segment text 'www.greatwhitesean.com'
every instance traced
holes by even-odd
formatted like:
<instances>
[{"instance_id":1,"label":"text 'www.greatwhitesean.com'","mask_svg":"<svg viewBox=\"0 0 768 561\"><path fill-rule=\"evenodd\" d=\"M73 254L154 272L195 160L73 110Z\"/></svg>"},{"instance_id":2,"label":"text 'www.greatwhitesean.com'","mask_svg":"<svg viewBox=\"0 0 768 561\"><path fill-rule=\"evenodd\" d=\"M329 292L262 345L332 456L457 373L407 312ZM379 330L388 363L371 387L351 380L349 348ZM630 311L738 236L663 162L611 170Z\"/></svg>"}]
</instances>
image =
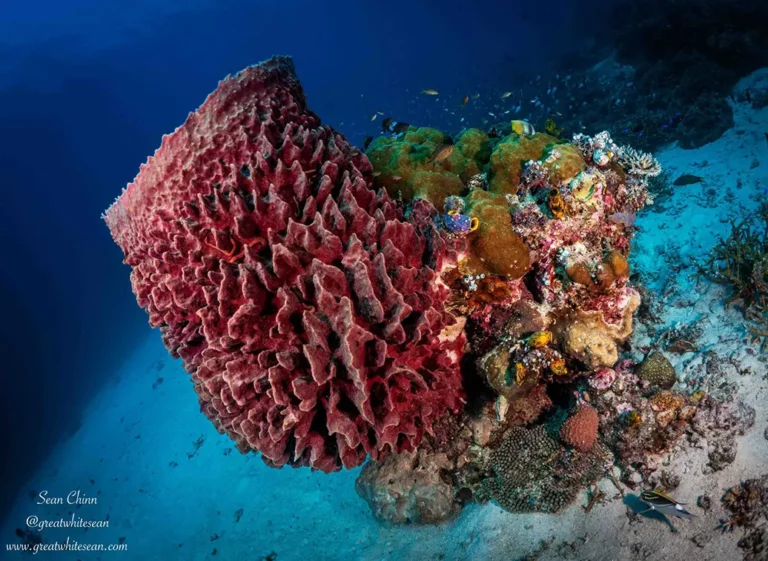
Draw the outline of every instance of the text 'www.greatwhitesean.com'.
<instances>
[{"instance_id":1,"label":"text 'www.greatwhitesean.com'","mask_svg":"<svg viewBox=\"0 0 768 561\"><path fill-rule=\"evenodd\" d=\"M15 551L36 554L40 552L71 551L76 551L80 552L87 551L127 551L128 547L127 543L106 544L100 543L82 543L68 537L63 541L59 541L48 543L29 543L7 544L5 546L6 551Z\"/></svg>"}]
</instances>

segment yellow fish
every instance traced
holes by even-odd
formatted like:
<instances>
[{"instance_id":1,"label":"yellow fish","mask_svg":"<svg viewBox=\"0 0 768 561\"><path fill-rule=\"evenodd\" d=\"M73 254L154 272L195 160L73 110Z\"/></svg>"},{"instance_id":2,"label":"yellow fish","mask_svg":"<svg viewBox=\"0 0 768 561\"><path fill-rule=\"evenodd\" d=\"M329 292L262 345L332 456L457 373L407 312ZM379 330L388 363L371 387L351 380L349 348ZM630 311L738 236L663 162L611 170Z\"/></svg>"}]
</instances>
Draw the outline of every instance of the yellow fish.
<instances>
[{"instance_id":1,"label":"yellow fish","mask_svg":"<svg viewBox=\"0 0 768 561\"><path fill-rule=\"evenodd\" d=\"M440 94L439 93L437 90L433 89L423 89L422 92L423 94L435 96Z\"/></svg>"},{"instance_id":2,"label":"yellow fish","mask_svg":"<svg viewBox=\"0 0 768 561\"><path fill-rule=\"evenodd\" d=\"M526 121L522 120L512 120L511 125L512 131L519 135L531 135L535 134L535 129L531 124Z\"/></svg>"},{"instance_id":3,"label":"yellow fish","mask_svg":"<svg viewBox=\"0 0 768 561\"><path fill-rule=\"evenodd\" d=\"M550 365L550 371L557 376L563 376L568 373L567 369L565 365L565 359L557 359L552 361Z\"/></svg>"},{"instance_id":4,"label":"yellow fish","mask_svg":"<svg viewBox=\"0 0 768 561\"><path fill-rule=\"evenodd\" d=\"M551 342L553 337L552 332L548 331L538 331L530 335L528 339L528 345L533 348L543 348Z\"/></svg>"},{"instance_id":5,"label":"yellow fish","mask_svg":"<svg viewBox=\"0 0 768 561\"><path fill-rule=\"evenodd\" d=\"M454 146L451 144L444 144L437 147L433 152L428 161L428 163L433 163L440 164L446 160L451 154L453 150Z\"/></svg>"}]
</instances>

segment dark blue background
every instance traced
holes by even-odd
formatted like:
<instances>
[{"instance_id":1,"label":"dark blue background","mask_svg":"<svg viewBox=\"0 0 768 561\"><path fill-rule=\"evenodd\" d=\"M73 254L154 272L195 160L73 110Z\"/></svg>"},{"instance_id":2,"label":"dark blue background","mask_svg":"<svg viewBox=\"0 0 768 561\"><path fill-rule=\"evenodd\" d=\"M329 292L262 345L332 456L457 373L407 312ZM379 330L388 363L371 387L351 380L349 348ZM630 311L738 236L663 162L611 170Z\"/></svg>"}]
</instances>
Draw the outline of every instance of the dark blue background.
<instances>
[{"instance_id":1,"label":"dark blue background","mask_svg":"<svg viewBox=\"0 0 768 561\"><path fill-rule=\"evenodd\" d=\"M356 143L379 128L369 120L375 109L410 122L440 126L440 114L419 91L428 87L451 93L453 104L465 93L511 90L527 73L551 70L561 54L586 49L604 4L554 0L530 5L518 2L346 1L243 2L203 0L181 2L66 0L27 1L5 0L0 8L0 210L2 326L2 388L0 392L0 482L0 505L5 507L49 449L79 427L79 411L149 330L144 312L137 307L129 285L129 271L99 216L160 144L162 134L174 131L224 76L275 54L292 54L312 109Z\"/></svg>"}]
</instances>

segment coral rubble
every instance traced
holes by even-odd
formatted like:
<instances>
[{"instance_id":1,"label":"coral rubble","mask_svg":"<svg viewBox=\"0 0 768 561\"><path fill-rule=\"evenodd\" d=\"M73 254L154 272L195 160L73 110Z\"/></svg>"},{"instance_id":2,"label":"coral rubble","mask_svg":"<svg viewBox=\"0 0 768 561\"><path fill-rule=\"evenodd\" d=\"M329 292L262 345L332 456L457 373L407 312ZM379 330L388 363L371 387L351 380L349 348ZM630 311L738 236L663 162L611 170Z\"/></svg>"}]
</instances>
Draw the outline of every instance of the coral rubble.
<instances>
[{"instance_id":1,"label":"coral rubble","mask_svg":"<svg viewBox=\"0 0 768 561\"><path fill-rule=\"evenodd\" d=\"M730 518L721 522L721 527L725 530L731 530L735 527L745 528L745 534L738 542L738 546L745 551L744 561L757 561L764 560L768 554L766 527L765 523L768 518L768 475L764 475L758 478L746 480L728 490L722 499L725 507L730 513Z\"/></svg>"}]
</instances>

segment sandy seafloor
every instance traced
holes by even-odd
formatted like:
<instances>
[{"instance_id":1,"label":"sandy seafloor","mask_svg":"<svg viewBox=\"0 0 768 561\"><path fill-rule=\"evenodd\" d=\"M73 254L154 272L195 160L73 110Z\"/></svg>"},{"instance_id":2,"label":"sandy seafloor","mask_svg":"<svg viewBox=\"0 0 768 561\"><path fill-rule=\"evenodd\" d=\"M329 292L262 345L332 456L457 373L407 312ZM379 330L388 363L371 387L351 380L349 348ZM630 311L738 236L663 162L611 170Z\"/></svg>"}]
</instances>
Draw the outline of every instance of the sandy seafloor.
<instances>
[{"instance_id":1,"label":"sandy seafloor","mask_svg":"<svg viewBox=\"0 0 768 561\"><path fill-rule=\"evenodd\" d=\"M675 188L674 195L640 214L632 261L647 287L660 295L663 324L657 331L698 321L703 330L697 353L670 355L682 384L700 368L703 352L712 351L741 363L750 373L732 373L742 400L756 408L756 424L739 442L736 462L716 474L701 473L707 459L706 449L683 444L665 468L683 478L674 495L699 516L690 522L674 520L677 532L655 518L640 517L632 523L610 480L600 482L609 499L585 514L585 493L568 510L556 515L509 514L493 504L469 505L456 519L435 527L382 527L353 489L358 470L326 475L303 469L270 469L255 455L242 456L199 412L196 396L180 362L169 358L156 331L138 345L132 359L115 370L114 377L86 410L80 430L53 450L47 462L30 478L0 530L3 544L16 541L14 532L31 514L50 521L74 513L85 520L109 520L109 528L47 529L43 534L46 543L69 536L81 543L110 544L123 537L129 551L106 553L39 553L39 559L258 560L270 555L280 561L312 559L516 560L541 548L536 559L717 561L742 559L736 544L742 530L727 534L715 529L725 514L718 500L726 489L743 479L768 473L768 442L765 437L768 369L759 359L758 347L747 345L741 311L724 307L725 288L689 279L694 260L705 255L719 236L728 235L730 219L755 209L760 199L768 199L768 108L757 110L735 103L735 126L714 143L689 151L671 147L656 154L673 179L686 172L704 177L704 183ZM72 489L99 500L97 505L36 505L34 496L44 489L51 496L66 496ZM650 344L646 328L638 324L633 338L634 348ZM709 513L695 507L697 496L706 493L714 499ZM737 87L768 81L768 70L745 79ZM7 553L3 545L0 559L22 558L21 553ZM701 548L691 540L697 534Z\"/></svg>"}]
</instances>

